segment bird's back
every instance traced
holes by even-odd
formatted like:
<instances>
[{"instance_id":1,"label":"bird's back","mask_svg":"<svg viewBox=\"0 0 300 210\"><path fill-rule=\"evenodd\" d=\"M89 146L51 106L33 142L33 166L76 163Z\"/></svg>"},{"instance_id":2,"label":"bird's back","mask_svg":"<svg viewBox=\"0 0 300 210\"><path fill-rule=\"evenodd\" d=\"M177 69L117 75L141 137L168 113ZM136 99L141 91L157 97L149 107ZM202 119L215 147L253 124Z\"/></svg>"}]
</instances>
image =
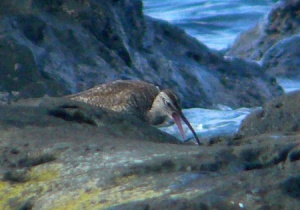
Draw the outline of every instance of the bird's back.
<instances>
[{"instance_id":1,"label":"bird's back","mask_svg":"<svg viewBox=\"0 0 300 210\"><path fill-rule=\"evenodd\" d=\"M113 82L103 84L77 94L67 96L67 98L74 100L83 102L100 107L122 113L134 115L139 118L143 120L147 120L147 112L151 107L154 99L157 95L159 93L159 89L155 86L146 82L138 81L118 80Z\"/></svg>"}]
</instances>

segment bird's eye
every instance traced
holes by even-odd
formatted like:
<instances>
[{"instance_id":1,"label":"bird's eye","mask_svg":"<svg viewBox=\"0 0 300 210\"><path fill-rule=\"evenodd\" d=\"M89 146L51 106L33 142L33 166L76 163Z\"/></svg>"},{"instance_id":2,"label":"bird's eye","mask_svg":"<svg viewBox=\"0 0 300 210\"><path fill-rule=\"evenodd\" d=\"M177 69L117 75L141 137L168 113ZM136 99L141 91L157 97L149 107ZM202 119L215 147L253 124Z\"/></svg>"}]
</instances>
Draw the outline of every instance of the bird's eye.
<instances>
[{"instance_id":1,"label":"bird's eye","mask_svg":"<svg viewBox=\"0 0 300 210\"><path fill-rule=\"evenodd\" d=\"M171 103L168 101L165 102L168 107L171 107Z\"/></svg>"}]
</instances>

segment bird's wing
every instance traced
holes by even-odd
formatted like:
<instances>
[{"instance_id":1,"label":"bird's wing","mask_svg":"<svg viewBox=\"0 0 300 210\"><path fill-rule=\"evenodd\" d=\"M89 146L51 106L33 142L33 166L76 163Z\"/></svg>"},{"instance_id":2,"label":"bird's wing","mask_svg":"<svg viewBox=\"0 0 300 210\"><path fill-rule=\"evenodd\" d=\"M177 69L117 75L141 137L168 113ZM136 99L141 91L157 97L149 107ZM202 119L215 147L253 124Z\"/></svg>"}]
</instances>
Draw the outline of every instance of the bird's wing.
<instances>
[{"instance_id":1,"label":"bird's wing","mask_svg":"<svg viewBox=\"0 0 300 210\"><path fill-rule=\"evenodd\" d=\"M128 114L140 115L140 114L144 115L146 111L150 109L153 101L159 91L156 86L150 84L145 82L139 81L135 81L117 80L117 81L100 85L85 91L81 92L77 94L67 96L67 98L74 100L83 102L118 112L122 112Z\"/></svg>"}]
</instances>

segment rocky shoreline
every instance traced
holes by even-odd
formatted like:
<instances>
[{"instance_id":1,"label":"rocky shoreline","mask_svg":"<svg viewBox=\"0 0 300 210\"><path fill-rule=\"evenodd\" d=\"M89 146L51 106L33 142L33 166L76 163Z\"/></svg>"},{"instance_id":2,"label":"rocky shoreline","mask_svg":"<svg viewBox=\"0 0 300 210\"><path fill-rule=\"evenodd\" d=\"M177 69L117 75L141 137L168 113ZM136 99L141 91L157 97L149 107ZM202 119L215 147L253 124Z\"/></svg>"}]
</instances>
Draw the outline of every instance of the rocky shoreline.
<instances>
[{"instance_id":1,"label":"rocky shoreline","mask_svg":"<svg viewBox=\"0 0 300 210\"><path fill-rule=\"evenodd\" d=\"M260 209L293 209L299 205L300 188L299 167L300 152L299 123L297 119L299 104L300 92L295 92L275 100L267 105L258 113L254 113L245 120L238 135L234 138L225 138L213 139L208 143L201 146L191 143L183 144L175 138L141 122L137 119L118 115L84 104L63 99L48 98L35 100L31 99L8 106L0 106L0 145L1 157L0 205L4 209L167 209L239 209L243 208ZM295 116L293 121L288 120L288 116ZM280 120L281 126L276 126Z\"/></svg>"},{"instance_id":2,"label":"rocky shoreline","mask_svg":"<svg viewBox=\"0 0 300 210\"><path fill-rule=\"evenodd\" d=\"M277 83L275 78L265 73L262 67L256 63L236 58L227 59L219 52L212 50L188 35L182 30L166 22L143 15L142 1L138 0L122 1L93 1L89 0L79 1L51 1L45 2L26 0L22 2L12 2L8 0L3 0L0 4L1 8L7 8L1 11L0 28L0 66L2 70L0 74L0 92L4 97L0 101L16 101L24 98L50 96L56 97L85 90L99 84L118 79L140 79L154 84L163 88L169 88L175 91L180 97L185 108L195 107L214 108L220 103L233 108L257 106L275 97L283 94L283 90Z\"/></svg>"},{"instance_id":3,"label":"rocky shoreline","mask_svg":"<svg viewBox=\"0 0 300 210\"><path fill-rule=\"evenodd\" d=\"M164 22L152 19L143 15L141 1L85 1L25 1L21 4L8 1L0 1L0 54L8 57L0 56L1 80L0 88L2 103L7 105L0 105L0 209L164 209L297 209L300 202L300 146L299 123L300 91L284 95L275 78L264 71L267 65L268 52L260 56L265 59L262 66L254 62L232 57L234 50L229 51L226 59L218 52L212 51L180 30ZM194 98L189 102L184 103L184 107L199 106L210 108L219 103L232 106L262 106L262 109L250 114L243 122L238 133L233 137L212 139L201 146L188 142L183 144L173 137L130 116L123 116L85 104L61 98L41 97L45 95L58 96L85 89L90 85L117 77L138 78L172 88L181 93L181 98ZM298 1L288 0L275 6L268 16L274 17L292 6L298 11ZM186 84L195 82L196 75L203 79L189 89ZM269 18L268 24L276 23L281 19ZM274 56L269 56L269 64L274 67Z\"/></svg>"}]
</instances>

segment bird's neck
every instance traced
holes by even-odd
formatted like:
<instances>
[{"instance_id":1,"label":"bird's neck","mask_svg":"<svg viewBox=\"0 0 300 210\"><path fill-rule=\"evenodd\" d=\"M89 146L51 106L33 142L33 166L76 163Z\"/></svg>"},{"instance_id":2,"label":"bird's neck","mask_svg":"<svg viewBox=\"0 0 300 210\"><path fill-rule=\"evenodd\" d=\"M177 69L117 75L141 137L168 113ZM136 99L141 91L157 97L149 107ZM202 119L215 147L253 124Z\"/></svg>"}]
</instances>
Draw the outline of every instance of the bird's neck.
<instances>
[{"instance_id":1,"label":"bird's neck","mask_svg":"<svg viewBox=\"0 0 300 210\"><path fill-rule=\"evenodd\" d=\"M152 111L149 111L148 114L148 120L151 125L157 125L155 126L163 124L166 120L167 116L166 116L161 115L161 113Z\"/></svg>"},{"instance_id":2,"label":"bird's neck","mask_svg":"<svg viewBox=\"0 0 300 210\"><path fill-rule=\"evenodd\" d=\"M147 112L148 122L152 125L159 125L164 123L168 117L167 115L163 113L162 108L162 102L160 97L156 97L153 102L152 105L151 109Z\"/></svg>"}]
</instances>

